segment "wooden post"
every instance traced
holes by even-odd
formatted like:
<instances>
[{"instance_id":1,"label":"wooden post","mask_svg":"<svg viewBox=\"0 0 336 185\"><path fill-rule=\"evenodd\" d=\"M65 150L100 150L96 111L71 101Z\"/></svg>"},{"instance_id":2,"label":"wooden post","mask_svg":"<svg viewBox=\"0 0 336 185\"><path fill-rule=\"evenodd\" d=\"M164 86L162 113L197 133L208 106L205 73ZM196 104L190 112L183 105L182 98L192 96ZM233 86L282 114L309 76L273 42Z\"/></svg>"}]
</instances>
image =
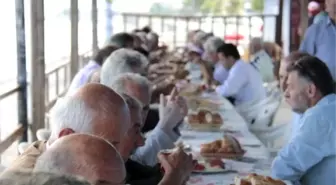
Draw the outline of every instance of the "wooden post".
<instances>
[{"instance_id":1,"label":"wooden post","mask_svg":"<svg viewBox=\"0 0 336 185\"><path fill-rule=\"evenodd\" d=\"M70 18L71 20L71 49L70 68L70 73L71 79L74 77L78 70L79 66L78 46L78 0L71 0L71 6L70 4L71 12Z\"/></svg>"},{"instance_id":2,"label":"wooden post","mask_svg":"<svg viewBox=\"0 0 336 185\"><path fill-rule=\"evenodd\" d=\"M45 119L45 96L44 92L45 84L45 65L44 48L45 50L44 43L44 0L30 0L31 10L31 58L31 90L32 112L32 126L33 140L37 139L35 134L38 129L45 127L44 123Z\"/></svg>"},{"instance_id":3,"label":"wooden post","mask_svg":"<svg viewBox=\"0 0 336 185\"><path fill-rule=\"evenodd\" d=\"M97 16L98 12L97 7L97 0L92 0L92 14L91 12L92 16L92 49L93 53L96 53L98 50L98 27L97 29L98 24L98 20Z\"/></svg>"},{"instance_id":4,"label":"wooden post","mask_svg":"<svg viewBox=\"0 0 336 185\"><path fill-rule=\"evenodd\" d=\"M275 40L278 45L282 47L282 28L283 12L283 8L284 0L279 0L279 9L278 14L276 18L276 33Z\"/></svg>"},{"instance_id":5,"label":"wooden post","mask_svg":"<svg viewBox=\"0 0 336 185\"><path fill-rule=\"evenodd\" d=\"M302 35L300 39L301 40L304 35L305 32L308 27L309 18L308 17L308 7L307 9L309 1L310 0L301 0L300 3L301 3L300 6L300 26L303 34Z\"/></svg>"}]
</instances>

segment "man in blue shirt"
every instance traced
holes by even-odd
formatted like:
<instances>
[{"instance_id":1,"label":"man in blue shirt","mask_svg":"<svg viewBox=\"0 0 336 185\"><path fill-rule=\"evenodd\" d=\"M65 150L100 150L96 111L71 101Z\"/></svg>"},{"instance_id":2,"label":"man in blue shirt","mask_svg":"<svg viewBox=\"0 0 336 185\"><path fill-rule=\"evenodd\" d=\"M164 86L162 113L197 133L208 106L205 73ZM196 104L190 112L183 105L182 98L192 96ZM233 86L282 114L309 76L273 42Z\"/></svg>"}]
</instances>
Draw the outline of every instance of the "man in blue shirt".
<instances>
[{"instance_id":1,"label":"man in blue shirt","mask_svg":"<svg viewBox=\"0 0 336 185\"><path fill-rule=\"evenodd\" d=\"M287 68L295 63L296 61L305 56L311 56L307 53L299 52L296 51L291 53L290 54L281 60L279 71L279 82L282 92L285 92L287 88L287 81L288 75ZM298 113L294 112L293 111L293 116L292 121L288 126L288 131L285 140L287 141L294 135L296 131L298 126L297 126L302 115Z\"/></svg>"},{"instance_id":2,"label":"man in blue shirt","mask_svg":"<svg viewBox=\"0 0 336 185\"><path fill-rule=\"evenodd\" d=\"M303 114L301 118L295 134L286 146L279 152L277 157L274 159L272 167L272 175L276 178L293 182L296 185L333 185L336 183L335 172L336 134L335 126L336 96L334 92L333 80L330 72L325 64L317 58L312 56L307 56L300 59L287 69L288 73L287 88L285 92L285 98L295 112Z\"/></svg>"},{"instance_id":3,"label":"man in blue shirt","mask_svg":"<svg viewBox=\"0 0 336 185\"><path fill-rule=\"evenodd\" d=\"M322 20L317 23L310 26L307 30L304 39L301 44L300 51L305 52L317 57L321 60L326 63L335 81L336 73L336 28L335 24L336 14L336 0L326 0L325 2L326 12L328 12L329 16L328 18Z\"/></svg>"}]
</instances>

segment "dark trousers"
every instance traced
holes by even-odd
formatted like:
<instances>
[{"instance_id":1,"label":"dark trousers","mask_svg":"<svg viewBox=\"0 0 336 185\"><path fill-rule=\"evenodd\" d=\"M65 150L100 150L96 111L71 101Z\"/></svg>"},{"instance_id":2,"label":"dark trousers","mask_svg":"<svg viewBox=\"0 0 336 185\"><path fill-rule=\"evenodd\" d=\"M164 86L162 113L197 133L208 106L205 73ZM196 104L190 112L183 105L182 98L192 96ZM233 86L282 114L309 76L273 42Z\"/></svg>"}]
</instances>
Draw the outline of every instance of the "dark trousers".
<instances>
[{"instance_id":1,"label":"dark trousers","mask_svg":"<svg viewBox=\"0 0 336 185\"><path fill-rule=\"evenodd\" d=\"M158 109L150 109L147 116L146 120L142 129L142 132L145 133L154 129L159 121L159 114Z\"/></svg>"}]
</instances>

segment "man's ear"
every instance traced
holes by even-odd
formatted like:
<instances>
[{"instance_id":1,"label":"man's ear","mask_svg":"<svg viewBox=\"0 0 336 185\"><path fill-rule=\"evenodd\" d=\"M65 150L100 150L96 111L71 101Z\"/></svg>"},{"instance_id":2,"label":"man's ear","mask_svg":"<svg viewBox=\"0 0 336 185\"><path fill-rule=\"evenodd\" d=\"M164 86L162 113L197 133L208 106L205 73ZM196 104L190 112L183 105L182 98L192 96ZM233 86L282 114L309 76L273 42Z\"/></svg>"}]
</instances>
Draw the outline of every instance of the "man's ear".
<instances>
[{"instance_id":1,"label":"man's ear","mask_svg":"<svg viewBox=\"0 0 336 185\"><path fill-rule=\"evenodd\" d=\"M73 129L69 128L64 128L66 129L62 129L59 134L58 137L58 138L62 138L61 137L75 133L75 131Z\"/></svg>"},{"instance_id":2,"label":"man's ear","mask_svg":"<svg viewBox=\"0 0 336 185\"><path fill-rule=\"evenodd\" d=\"M312 98L316 96L317 90L317 86L316 88L315 84L311 83L310 85L309 83L308 91L307 91L309 99L310 98Z\"/></svg>"}]
</instances>

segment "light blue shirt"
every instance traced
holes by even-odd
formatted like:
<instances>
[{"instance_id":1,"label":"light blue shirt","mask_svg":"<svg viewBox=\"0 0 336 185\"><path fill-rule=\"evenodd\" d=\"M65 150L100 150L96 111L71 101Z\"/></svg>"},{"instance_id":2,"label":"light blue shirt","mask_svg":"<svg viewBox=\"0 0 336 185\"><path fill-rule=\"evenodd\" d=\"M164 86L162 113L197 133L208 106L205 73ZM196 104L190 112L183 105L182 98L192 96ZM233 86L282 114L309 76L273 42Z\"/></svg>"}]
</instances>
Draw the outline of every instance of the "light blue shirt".
<instances>
[{"instance_id":1,"label":"light blue shirt","mask_svg":"<svg viewBox=\"0 0 336 185\"><path fill-rule=\"evenodd\" d=\"M214 79L220 83L223 83L227 78L229 73L227 69L226 70L220 62L217 62L215 65L213 76Z\"/></svg>"},{"instance_id":2,"label":"light blue shirt","mask_svg":"<svg viewBox=\"0 0 336 185\"><path fill-rule=\"evenodd\" d=\"M174 132L168 133L163 130L158 126L156 126L154 130L150 132L147 138L146 137L145 145L136 149L135 153L131 156L131 159L145 165L152 166L156 165L158 162L157 158L157 154L162 150L167 149L171 149L175 147L175 143L179 137L179 135Z\"/></svg>"},{"instance_id":3,"label":"light blue shirt","mask_svg":"<svg viewBox=\"0 0 336 185\"><path fill-rule=\"evenodd\" d=\"M266 91L263 85L263 82L260 73L252 65L241 60L238 60L232 67L229 71L228 77L221 85L216 88L216 92L220 95L226 97L231 97L235 98L235 105L240 105L240 104L264 99L266 96Z\"/></svg>"},{"instance_id":4,"label":"light blue shirt","mask_svg":"<svg viewBox=\"0 0 336 185\"><path fill-rule=\"evenodd\" d=\"M316 105L305 112L299 122L299 127L294 136L290 141L278 154L278 156L274 159L272 167L272 175L276 178L293 182L296 185L302 184L303 185L335 185L336 181L335 176L336 171L335 166L336 162L335 158L336 148L336 138L335 127L336 119L335 115L336 107L336 94L330 94L319 101Z\"/></svg>"},{"instance_id":5,"label":"light blue shirt","mask_svg":"<svg viewBox=\"0 0 336 185\"><path fill-rule=\"evenodd\" d=\"M303 41L302 42L299 50L305 52L306 52L317 57L321 60L326 63L332 75L334 80L335 80L336 74L336 43L336 28L334 24L332 22L330 18L329 18L321 20L317 23L310 26L307 30Z\"/></svg>"},{"instance_id":6,"label":"light blue shirt","mask_svg":"<svg viewBox=\"0 0 336 185\"><path fill-rule=\"evenodd\" d=\"M293 112L293 119L291 123L291 135L290 139L291 139L295 136L295 132L296 134L297 132L299 128L299 126L300 120L302 116L303 115L295 112Z\"/></svg>"}]
</instances>

